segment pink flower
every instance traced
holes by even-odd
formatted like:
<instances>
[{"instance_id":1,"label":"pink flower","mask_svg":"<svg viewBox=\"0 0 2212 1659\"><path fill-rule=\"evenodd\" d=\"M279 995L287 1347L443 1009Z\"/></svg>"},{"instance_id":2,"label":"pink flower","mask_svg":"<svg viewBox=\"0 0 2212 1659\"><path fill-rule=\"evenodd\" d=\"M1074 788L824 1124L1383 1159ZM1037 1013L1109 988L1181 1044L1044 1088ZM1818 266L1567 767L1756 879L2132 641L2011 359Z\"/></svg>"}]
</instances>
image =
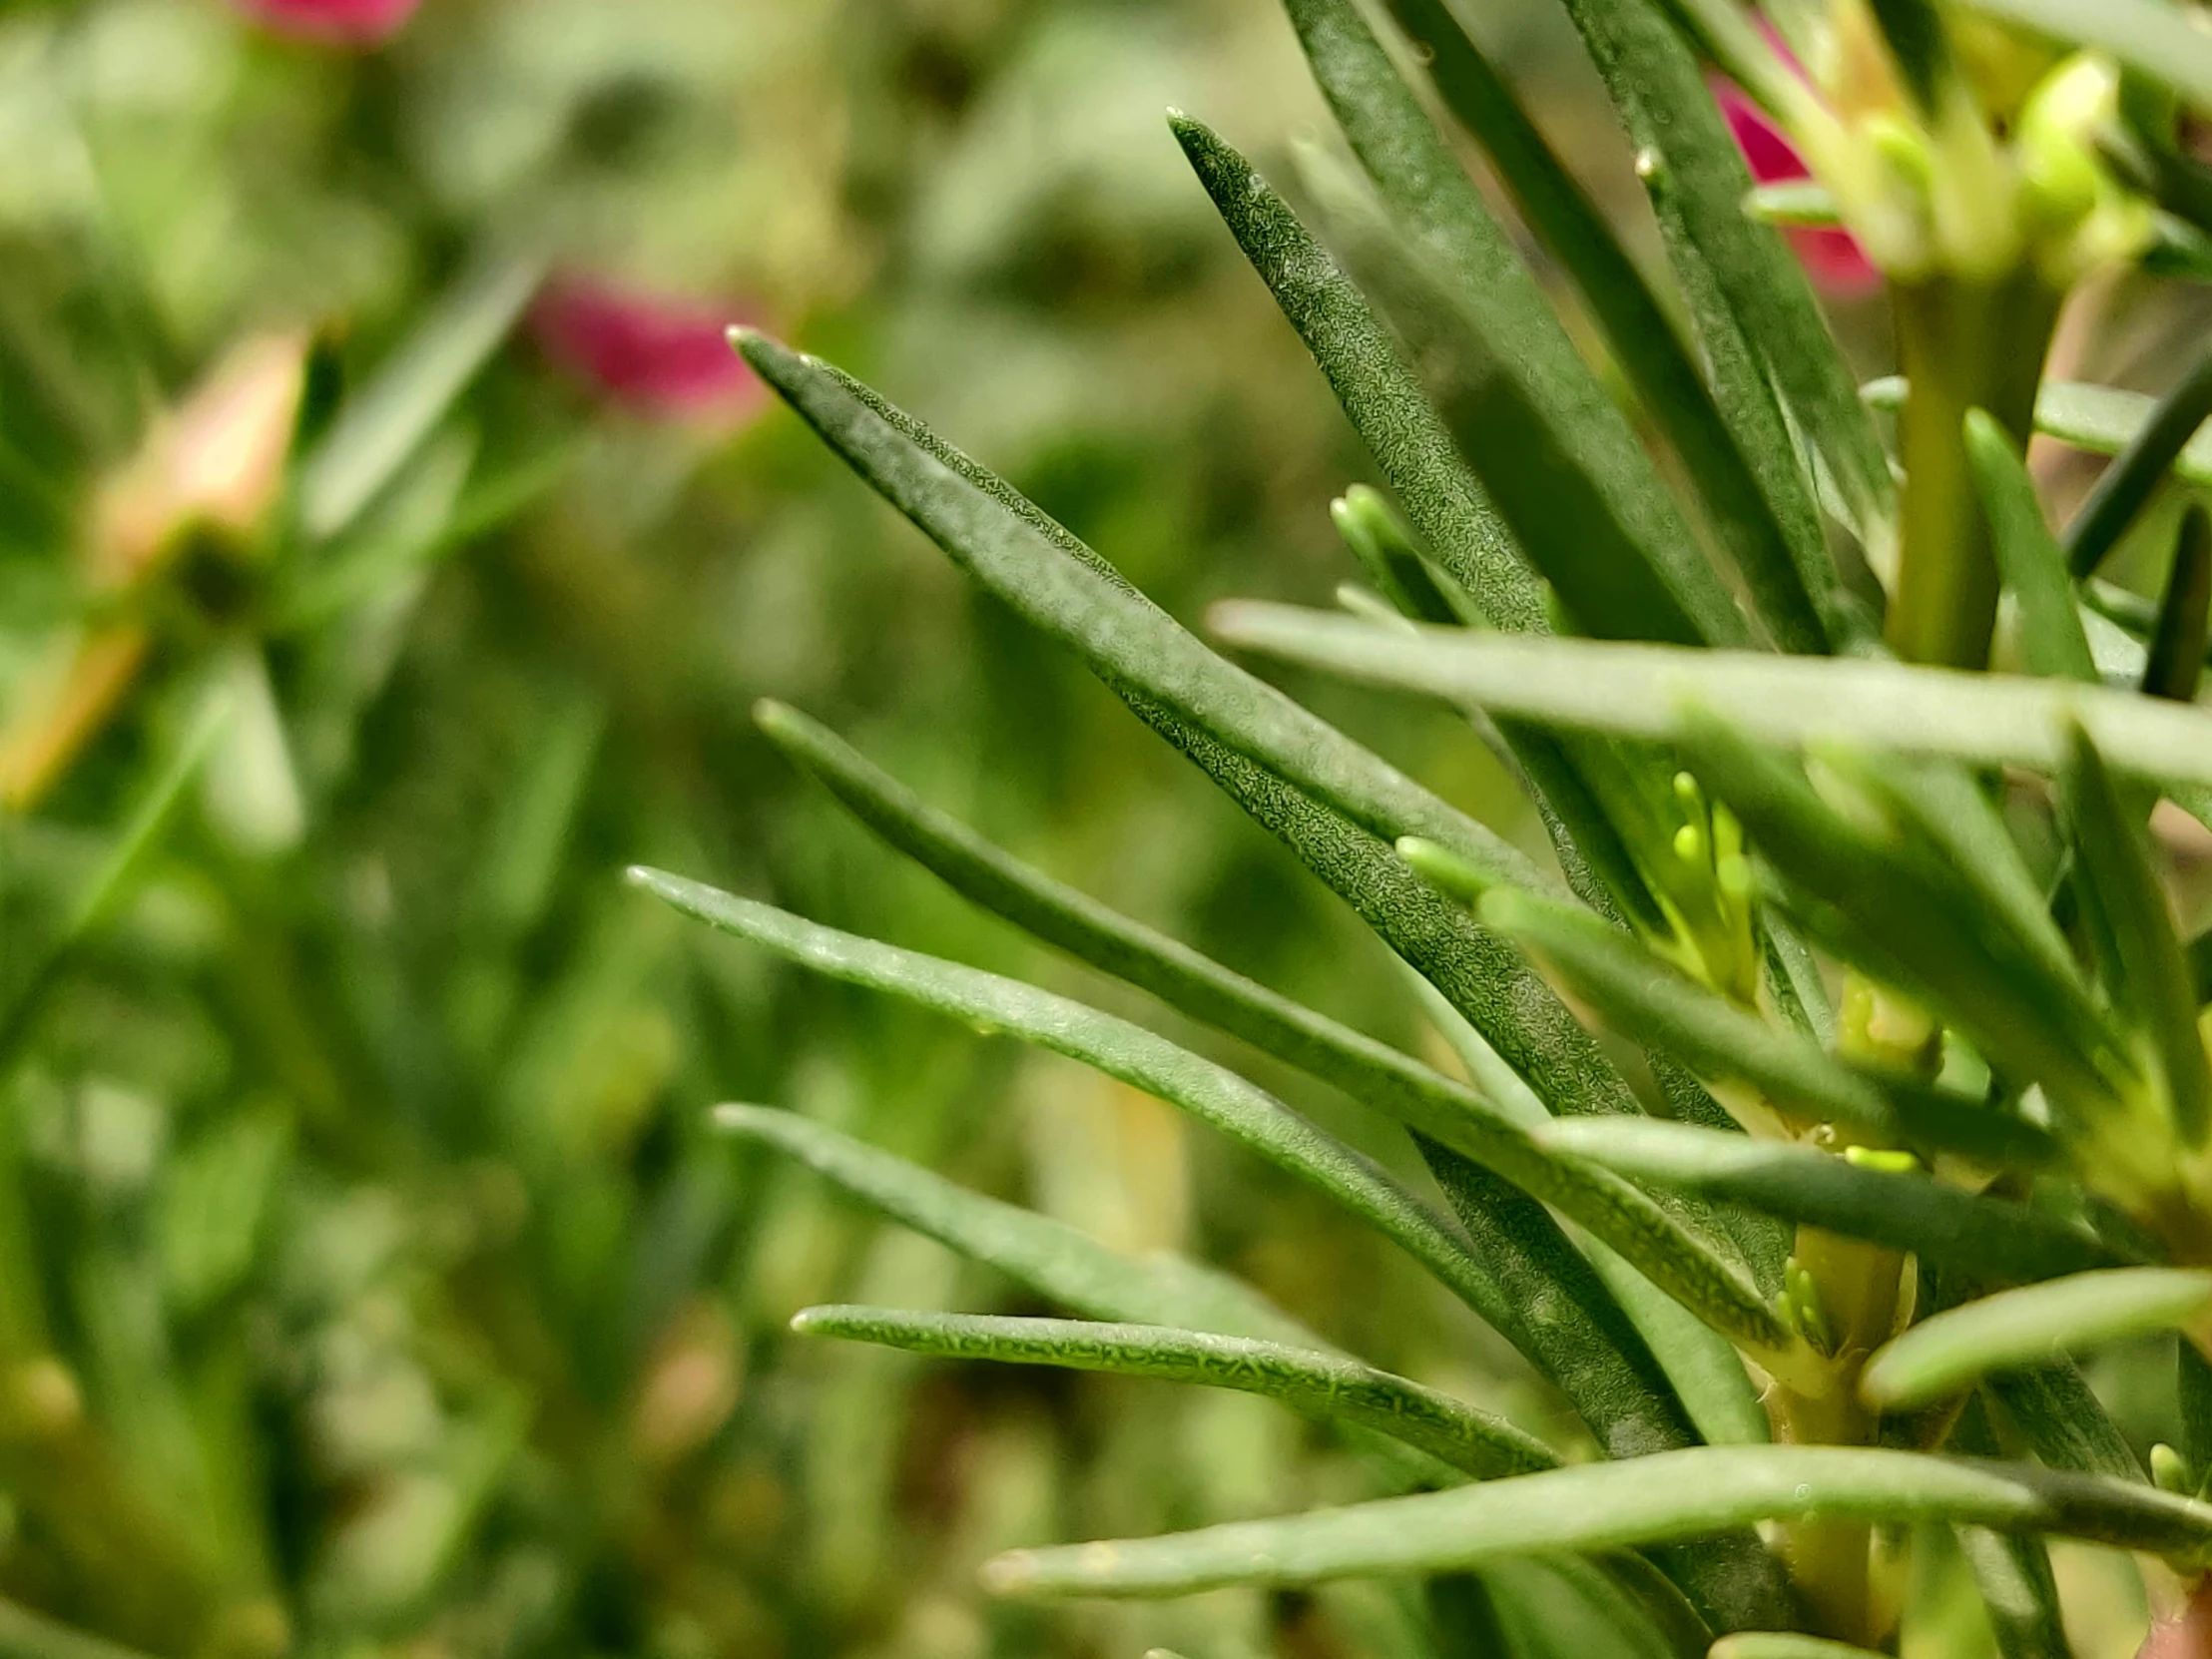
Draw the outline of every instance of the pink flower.
<instances>
[{"instance_id":1,"label":"pink flower","mask_svg":"<svg viewBox=\"0 0 2212 1659\"><path fill-rule=\"evenodd\" d=\"M298 39L350 46L374 46L390 38L404 26L420 4L420 0L233 0L237 6L275 31Z\"/></svg>"},{"instance_id":2,"label":"pink flower","mask_svg":"<svg viewBox=\"0 0 2212 1659\"><path fill-rule=\"evenodd\" d=\"M2192 1587L2189 1599L2167 1618L2154 1622L2136 1659L2205 1659L2212 1654L2212 1579L2199 1578Z\"/></svg>"},{"instance_id":3,"label":"pink flower","mask_svg":"<svg viewBox=\"0 0 2212 1659\"><path fill-rule=\"evenodd\" d=\"M1810 170L1787 136L1737 85L1715 76L1710 86L1755 181L1762 185L1809 179ZM1878 289L1883 279L1880 273L1847 230L1818 227L1790 227L1785 232L1797 256L1819 287L1839 297L1861 297Z\"/></svg>"},{"instance_id":4,"label":"pink flower","mask_svg":"<svg viewBox=\"0 0 2212 1659\"><path fill-rule=\"evenodd\" d=\"M728 342L727 327L745 317L739 308L643 290L589 276L554 277L533 306L532 330L548 357L622 402L655 414L741 416L763 403L766 388Z\"/></svg>"}]
</instances>

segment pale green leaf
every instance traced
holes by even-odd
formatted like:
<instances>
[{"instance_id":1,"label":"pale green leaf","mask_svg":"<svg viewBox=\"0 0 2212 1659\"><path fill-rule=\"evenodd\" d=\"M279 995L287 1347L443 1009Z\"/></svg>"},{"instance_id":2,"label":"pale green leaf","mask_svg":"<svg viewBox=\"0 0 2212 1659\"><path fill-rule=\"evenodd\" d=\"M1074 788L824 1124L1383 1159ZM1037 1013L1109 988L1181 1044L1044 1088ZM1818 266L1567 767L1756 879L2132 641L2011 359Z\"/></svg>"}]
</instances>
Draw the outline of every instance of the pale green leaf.
<instances>
[{"instance_id":1,"label":"pale green leaf","mask_svg":"<svg viewBox=\"0 0 2212 1659\"><path fill-rule=\"evenodd\" d=\"M344 403L324 436L301 464L297 486L300 523L309 536L320 541L336 534L356 518L436 425L505 337L538 286L545 263L536 256L489 255L464 272L358 393Z\"/></svg>"},{"instance_id":2,"label":"pale green leaf","mask_svg":"<svg viewBox=\"0 0 2212 1659\"><path fill-rule=\"evenodd\" d=\"M2025 1465L1932 1456L1883 1448L1794 1445L1703 1448L1565 1469L1277 1519L1232 1523L1178 1535L1010 1552L985 1565L985 1585L998 1594L1166 1596L1234 1585L1301 1585L1344 1576L1451 1571L1510 1555L1622 1548L1692 1538L1759 1520L1860 1519L1890 1524L1930 1521L2068 1536L2124 1548L2173 1553L2200 1548L2212 1537L2212 1506L2145 1487Z\"/></svg>"},{"instance_id":3,"label":"pale green leaf","mask_svg":"<svg viewBox=\"0 0 2212 1659\"><path fill-rule=\"evenodd\" d=\"M1991 542L2002 580L2016 597L2020 651L2028 673L2094 685L2100 682L2083 629L2062 549L2048 528L2032 480L2009 434L1988 412L1974 408L1965 417L1966 454L1991 532Z\"/></svg>"},{"instance_id":4,"label":"pale green leaf","mask_svg":"<svg viewBox=\"0 0 2212 1659\"><path fill-rule=\"evenodd\" d=\"M2183 95L2201 108L2212 109L2212 40L2192 25L2182 10L2150 0L1966 0L1973 8L2062 41L2108 53L2123 65Z\"/></svg>"},{"instance_id":5,"label":"pale green leaf","mask_svg":"<svg viewBox=\"0 0 2212 1659\"><path fill-rule=\"evenodd\" d=\"M1192 1326L1307 1350L1327 1346L1245 1285L1187 1259L1163 1252L1127 1258L1064 1223L963 1188L928 1170L790 1111L728 1103L714 1109L713 1124L726 1133L773 1146L797 1159L848 1194L963 1256L988 1265L1049 1300L1095 1320L1136 1324Z\"/></svg>"},{"instance_id":6,"label":"pale green leaf","mask_svg":"<svg viewBox=\"0 0 2212 1659\"><path fill-rule=\"evenodd\" d=\"M2041 1279L2119 1265L2121 1259L2094 1237L2024 1206L1966 1192L1920 1173L1876 1169L1803 1144L1769 1141L1659 1121L1583 1119L1550 1123L1537 1132L1539 1141L1555 1150L1583 1157L1630 1178L1751 1206L1792 1221L1890 1246L2000 1283Z\"/></svg>"},{"instance_id":7,"label":"pale green leaf","mask_svg":"<svg viewBox=\"0 0 2212 1659\"><path fill-rule=\"evenodd\" d=\"M1838 1641L1792 1632L1740 1632L1718 1639L1709 1650L1709 1659L1876 1659L1872 1651Z\"/></svg>"},{"instance_id":8,"label":"pale green leaf","mask_svg":"<svg viewBox=\"0 0 2212 1659\"><path fill-rule=\"evenodd\" d=\"M1387 634L1355 620L1279 606L1238 602L1215 609L1214 628L1233 644L1338 673L1350 679L1560 726L1655 741L1678 741L1702 718L1720 718L1755 741L1793 747L1833 742L2054 773L2063 765L2071 723L2087 731L2108 763L2132 776L2212 786L2212 712L2104 688L1869 660L1824 660L1569 639L1538 640L1430 628Z\"/></svg>"},{"instance_id":9,"label":"pale green leaf","mask_svg":"<svg viewBox=\"0 0 2212 1659\"><path fill-rule=\"evenodd\" d=\"M2074 1275L1999 1293L1936 1315L1876 1352L1861 1376L1861 1394L1882 1409L1907 1409L1958 1392L1988 1373L2022 1367L2144 1333L2191 1327L2212 1311L2212 1273L2167 1268L2124 1268Z\"/></svg>"}]
</instances>

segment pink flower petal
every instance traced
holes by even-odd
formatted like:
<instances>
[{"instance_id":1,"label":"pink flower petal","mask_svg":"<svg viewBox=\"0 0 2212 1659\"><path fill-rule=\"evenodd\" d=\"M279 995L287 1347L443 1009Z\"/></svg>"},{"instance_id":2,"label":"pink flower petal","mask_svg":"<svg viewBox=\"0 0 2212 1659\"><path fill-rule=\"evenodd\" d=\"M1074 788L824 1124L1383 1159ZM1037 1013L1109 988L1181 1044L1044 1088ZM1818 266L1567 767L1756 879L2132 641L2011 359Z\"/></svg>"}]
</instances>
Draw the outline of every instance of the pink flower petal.
<instances>
[{"instance_id":1,"label":"pink flower petal","mask_svg":"<svg viewBox=\"0 0 2212 1659\"><path fill-rule=\"evenodd\" d=\"M353 46L371 46L389 39L409 21L421 0L234 0L241 9L275 31L298 39Z\"/></svg>"},{"instance_id":2,"label":"pink flower petal","mask_svg":"<svg viewBox=\"0 0 2212 1659\"><path fill-rule=\"evenodd\" d=\"M549 358L621 402L655 413L678 415L740 415L762 404L766 389L727 341L728 326L746 317L740 308L645 291L591 276L569 276L552 280L532 308L532 330Z\"/></svg>"},{"instance_id":3,"label":"pink flower petal","mask_svg":"<svg viewBox=\"0 0 2212 1659\"><path fill-rule=\"evenodd\" d=\"M1710 87L1755 181L1762 185L1809 179L1810 169L1782 130L1736 85L1718 76L1710 78ZM1880 287L1883 276L1849 233L1840 229L1793 227L1784 232L1799 260L1818 286L1839 297L1862 297Z\"/></svg>"}]
</instances>

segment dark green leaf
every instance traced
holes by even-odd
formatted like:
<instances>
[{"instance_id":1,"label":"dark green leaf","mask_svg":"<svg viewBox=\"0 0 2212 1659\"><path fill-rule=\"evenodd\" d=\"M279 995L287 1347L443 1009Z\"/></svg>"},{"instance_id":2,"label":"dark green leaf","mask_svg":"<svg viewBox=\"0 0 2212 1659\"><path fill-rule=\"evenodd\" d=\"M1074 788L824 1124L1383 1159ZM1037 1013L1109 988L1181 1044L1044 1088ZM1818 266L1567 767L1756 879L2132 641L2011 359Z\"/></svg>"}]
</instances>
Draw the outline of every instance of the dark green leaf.
<instances>
[{"instance_id":1,"label":"dark green leaf","mask_svg":"<svg viewBox=\"0 0 2212 1659\"><path fill-rule=\"evenodd\" d=\"M2070 569L2077 578L2092 574L2122 537L2200 426L2212 415L2212 355L2208 355L2158 403L2102 477L2069 526L2065 540ZM2212 45L2187 30L2202 52ZM2116 6L2129 0L2111 0Z\"/></svg>"},{"instance_id":2,"label":"dark green leaf","mask_svg":"<svg viewBox=\"0 0 2212 1659\"><path fill-rule=\"evenodd\" d=\"M1746 579L1762 616L1784 649L1814 652L1828 647L1822 613L1833 579L1811 502L1791 455L1762 471L1749 461L1668 315L1600 213L1553 152L1506 83L1440 0L1389 0L1394 18L1426 56L1428 74L1453 115L1473 134L1538 238L1573 277L1624 370L1696 482L1715 530ZM1778 486L1782 499L1770 504L1761 486Z\"/></svg>"},{"instance_id":3,"label":"dark green leaf","mask_svg":"<svg viewBox=\"0 0 2212 1659\"><path fill-rule=\"evenodd\" d=\"M1456 308L1475 344L1450 401L1467 455L1528 552L1585 625L1604 634L1732 645L1747 637L1733 601L1698 548L1632 431L1572 344L1529 271L1350 0L1287 0L1320 86L1382 196L1434 263L1444 288L1465 298ZM1528 505L1548 496L1548 512Z\"/></svg>"},{"instance_id":4,"label":"dark green leaf","mask_svg":"<svg viewBox=\"0 0 2212 1659\"><path fill-rule=\"evenodd\" d=\"M1510 1424L1410 1381L1330 1354L1247 1339L1156 1326L909 1312L862 1307L822 1307L804 1310L791 1321L794 1331L876 1344L941 1358L1037 1365L1158 1379L1263 1394L1316 1417L1339 1418L1390 1436L1478 1479L1555 1467L1558 1460L1541 1442Z\"/></svg>"},{"instance_id":5,"label":"dark green leaf","mask_svg":"<svg viewBox=\"0 0 2212 1659\"><path fill-rule=\"evenodd\" d=\"M2208 613L2212 613L2212 519L2201 504L2192 503L2184 514L2141 682L2145 694L2193 703L2202 673L2208 640Z\"/></svg>"},{"instance_id":6,"label":"dark green leaf","mask_svg":"<svg viewBox=\"0 0 2212 1659\"><path fill-rule=\"evenodd\" d=\"M1754 184L1736 142L1707 90L1703 69L1663 8L1652 0L1563 0L1637 151L1637 164L1698 323L1701 344L1719 376L1720 399L1747 455L1762 466L1768 500L1781 504L1792 488L1782 471L1798 465L1789 432L1772 407L1775 393L1823 468L1851 526L1869 548L1884 550L1895 540L1895 491L1887 461L1801 265L1776 231L1744 214L1742 203Z\"/></svg>"},{"instance_id":7,"label":"dark green leaf","mask_svg":"<svg viewBox=\"0 0 2212 1659\"><path fill-rule=\"evenodd\" d=\"M1516 879L1546 885L1525 856L1263 682L1223 660L1117 576L1057 545L1027 516L954 466L870 393L825 363L790 351L759 334L743 332L739 342L747 359L854 469L986 587L1032 623L1074 647L1097 673L1132 686L1382 833L1428 832L1474 860L1516 872Z\"/></svg>"}]
</instances>

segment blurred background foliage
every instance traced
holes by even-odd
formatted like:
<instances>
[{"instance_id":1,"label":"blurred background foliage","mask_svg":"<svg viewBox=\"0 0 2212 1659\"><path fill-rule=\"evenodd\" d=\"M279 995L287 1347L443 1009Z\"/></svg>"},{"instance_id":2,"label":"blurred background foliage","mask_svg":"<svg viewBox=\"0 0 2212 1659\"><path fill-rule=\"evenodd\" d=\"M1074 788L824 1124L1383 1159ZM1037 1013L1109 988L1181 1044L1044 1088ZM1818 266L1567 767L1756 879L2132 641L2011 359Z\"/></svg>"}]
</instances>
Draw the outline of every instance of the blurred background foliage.
<instances>
[{"instance_id":1,"label":"blurred background foliage","mask_svg":"<svg viewBox=\"0 0 2212 1659\"><path fill-rule=\"evenodd\" d=\"M621 865L649 859L900 942L1068 985L1076 977L878 850L753 735L750 703L771 693L830 722L910 785L1054 872L1383 1036L1418 1043L1412 1000L1378 946L1103 694L920 545L731 364L715 330L739 316L800 337L928 415L1187 617L1231 591L1322 599L1349 574L1325 506L1364 466L1313 372L1184 171L1159 112L1183 104L1266 150L1319 109L1271 0L432 0L381 41L299 38L283 0L0 4L0 1594L155 1655L1132 1655L1159 1641L1208 1659L1423 1653L1404 1595L1387 1587L1047 1612L982 1606L971 1569L995 1547L1281 1511L1350 1489L1339 1455L1262 1399L1058 1374L949 1369L786 1336L791 1311L827 1300L1019 1310L1007 1287L709 1135L702 1108L723 1097L787 1104L1137 1251L1176 1247L1226 1263L1347 1347L1572 1438L1566 1420L1502 1346L1362 1232L1124 1088L729 948L621 887ZM1633 181L1548 7L1480 20L1593 188L1627 214ZM1463 731L1324 692L1318 699L1492 814L1517 811ZM1577 1656L1620 1642L1547 1619L1547 1568L1504 1575L1506 1614ZM1351 1139L1374 1137L1329 1097L1269 1071L1266 1080Z\"/></svg>"}]
</instances>

